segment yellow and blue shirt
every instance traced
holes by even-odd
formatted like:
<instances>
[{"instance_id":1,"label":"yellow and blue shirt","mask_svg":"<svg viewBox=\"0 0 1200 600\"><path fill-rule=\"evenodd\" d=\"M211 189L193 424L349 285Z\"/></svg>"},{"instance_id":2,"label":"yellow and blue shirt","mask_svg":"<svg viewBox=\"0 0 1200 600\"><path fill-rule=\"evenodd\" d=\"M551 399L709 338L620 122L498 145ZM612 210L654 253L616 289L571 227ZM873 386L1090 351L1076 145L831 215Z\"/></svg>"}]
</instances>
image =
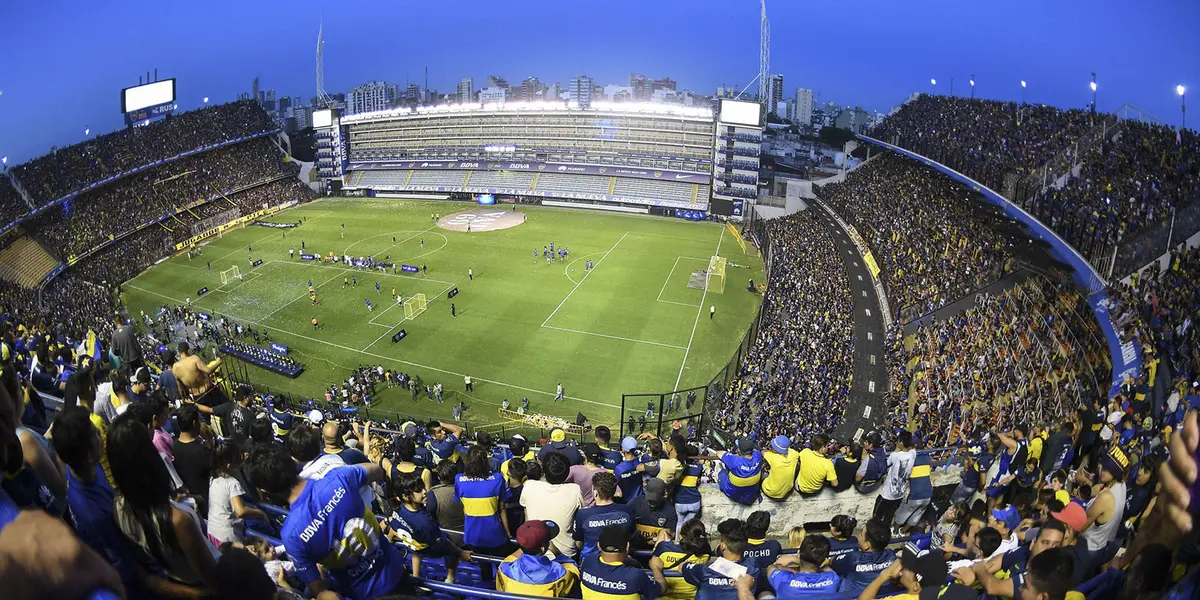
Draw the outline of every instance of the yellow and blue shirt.
<instances>
[{"instance_id":1,"label":"yellow and blue shirt","mask_svg":"<svg viewBox=\"0 0 1200 600\"><path fill-rule=\"evenodd\" d=\"M660 596L659 586L651 577L648 572L638 567L631 561L624 563L611 563L603 561L600 554L593 554L583 560L581 571L581 588L583 600L653 600Z\"/></svg>"},{"instance_id":2,"label":"yellow and blue shirt","mask_svg":"<svg viewBox=\"0 0 1200 600\"><path fill-rule=\"evenodd\" d=\"M691 564L683 566L680 571L685 581L697 587L696 600L737 600L736 580L710 568L709 563L703 564ZM744 558L737 563L747 569L747 574L756 578L759 570L753 559Z\"/></svg>"},{"instance_id":3,"label":"yellow and blue shirt","mask_svg":"<svg viewBox=\"0 0 1200 600\"><path fill-rule=\"evenodd\" d=\"M909 478L909 500L927 499L932 498L933 489L930 478L931 472L930 454L926 453L916 453L913 466Z\"/></svg>"},{"instance_id":4,"label":"yellow and blue shirt","mask_svg":"<svg viewBox=\"0 0 1200 600\"><path fill-rule=\"evenodd\" d=\"M763 458L760 451L754 450L750 456L742 456L729 452L723 454L721 460L725 468L721 470L718 476L719 489L732 500L744 504L751 504L758 500L760 496L759 484L761 477Z\"/></svg>"},{"instance_id":5,"label":"yellow and blue shirt","mask_svg":"<svg viewBox=\"0 0 1200 600\"><path fill-rule=\"evenodd\" d=\"M496 591L540 597L567 597L577 588L580 580L579 567L568 557L558 555L553 560L544 555L536 556L523 553L507 557L499 566L496 581Z\"/></svg>"},{"instance_id":6,"label":"yellow and blue shirt","mask_svg":"<svg viewBox=\"0 0 1200 600\"><path fill-rule=\"evenodd\" d=\"M464 514L464 543L479 548L493 548L505 545L509 541L500 516L500 498L505 495L507 487L504 477L498 473L492 473L486 478L475 478L457 474L454 489L454 496L462 502Z\"/></svg>"},{"instance_id":7,"label":"yellow and blue shirt","mask_svg":"<svg viewBox=\"0 0 1200 600\"><path fill-rule=\"evenodd\" d=\"M678 571L684 566L696 564L707 564L710 558L707 554L693 555L686 552L679 546L671 542L660 542L654 548L653 555L658 557L664 564L664 569L670 571ZM666 576L667 590L663 597L670 600L691 600L696 596L697 587L680 576Z\"/></svg>"},{"instance_id":8,"label":"yellow and blue shirt","mask_svg":"<svg viewBox=\"0 0 1200 600\"><path fill-rule=\"evenodd\" d=\"M684 463L683 469L681 475L678 480L678 484L674 494L674 503L678 505L681 504L693 504L701 502L701 496L698 488L703 468L699 463L689 461Z\"/></svg>"}]
</instances>

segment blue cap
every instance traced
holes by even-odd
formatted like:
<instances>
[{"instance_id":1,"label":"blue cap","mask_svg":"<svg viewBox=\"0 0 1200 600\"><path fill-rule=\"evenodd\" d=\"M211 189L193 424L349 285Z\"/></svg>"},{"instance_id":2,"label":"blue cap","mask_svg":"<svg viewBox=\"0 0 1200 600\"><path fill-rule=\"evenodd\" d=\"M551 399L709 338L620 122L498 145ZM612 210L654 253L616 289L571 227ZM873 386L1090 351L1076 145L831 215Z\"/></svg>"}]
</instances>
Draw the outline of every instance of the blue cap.
<instances>
[{"instance_id":1,"label":"blue cap","mask_svg":"<svg viewBox=\"0 0 1200 600\"><path fill-rule=\"evenodd\" d=\"M622 450L626 452L630 452L636 449L639 445L637 441L633 436L627 436L622 439L621 444Z\"/></svg>"},{"instance_id":2,"label":"blue cap","mask_svg":"<svg viewBox=\"0 0 1200 600\"><path fill-rule=\"evenodd\" d=\"M1020 524L1021 519L1020 515L1015 507L1011 505L1006 505L1005 507L992 510L990 515L997 520L1004 523L1011 532L1016 530Z\"/></svg>"},{"instance_id":3,"label":"blue cap","mask_svg":"<svg viewBox=\"0 0 1200 600\"><path fill-rule=\"evenodd\" d=\"M790 441L788 437L783 435L778 435L771 442L772 449L781 454L787 454L790 447Z\"/></svg>"}]
</instances>

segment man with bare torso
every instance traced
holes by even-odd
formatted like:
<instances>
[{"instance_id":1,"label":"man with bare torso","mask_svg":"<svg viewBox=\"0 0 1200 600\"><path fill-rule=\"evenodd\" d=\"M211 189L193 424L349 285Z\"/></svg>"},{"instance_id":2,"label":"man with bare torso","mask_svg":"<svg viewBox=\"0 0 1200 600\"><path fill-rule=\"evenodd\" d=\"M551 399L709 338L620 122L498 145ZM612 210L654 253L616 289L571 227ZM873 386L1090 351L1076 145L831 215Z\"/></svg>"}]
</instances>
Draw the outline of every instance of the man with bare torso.
<instances>
[{"instance_id":1,"label":"man with bare torso","mask_svg":"<svg viewBox=\"0 0 1200 600\"><path fill-rule=\"evenodd\" d=\"M191 395L194 400L209 407L216 406L228 401L220 389L212 383L212 376L222 361L219 357L215 361L206 364L200 357L190 352L190 345L185 342L181 342L178 347L178 360L170 369L178 381L182 390Z\"/></svg>"}]
</instances>

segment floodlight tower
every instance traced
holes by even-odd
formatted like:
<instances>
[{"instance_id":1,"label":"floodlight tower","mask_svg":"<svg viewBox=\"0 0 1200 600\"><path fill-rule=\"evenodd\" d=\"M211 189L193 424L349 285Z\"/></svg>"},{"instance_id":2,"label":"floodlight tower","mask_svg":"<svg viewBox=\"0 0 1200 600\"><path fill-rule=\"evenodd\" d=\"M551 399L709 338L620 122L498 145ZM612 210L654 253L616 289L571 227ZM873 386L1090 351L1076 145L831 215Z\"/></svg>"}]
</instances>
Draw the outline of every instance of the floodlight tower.
<instances>
[{"instance_id":1,"label":"floodlight tower","mask_svg":"<svg viewBox=\"0 0 1200 600\"><path fill-rule=\"evenodd\" d=\"M324 39L323 38L323 20L319 26L316 50L316 86L317 102L321 108L327 108L333 106L333 101L324 89L323 54Z\"/></svg>"},{"instance_id":2,"label":"floodlight tower","mask_svg":"<svg viewBox=\"0 0 1200 600\"><path fill-rule=\"evenodd\" d=\"M760 101L766 100L769 90L770 48L770 24L767 16L766 7L766 0L760 0L761 9L760 24L760 49L758 83L758 97Z\"/></svg>"}]
</instances>

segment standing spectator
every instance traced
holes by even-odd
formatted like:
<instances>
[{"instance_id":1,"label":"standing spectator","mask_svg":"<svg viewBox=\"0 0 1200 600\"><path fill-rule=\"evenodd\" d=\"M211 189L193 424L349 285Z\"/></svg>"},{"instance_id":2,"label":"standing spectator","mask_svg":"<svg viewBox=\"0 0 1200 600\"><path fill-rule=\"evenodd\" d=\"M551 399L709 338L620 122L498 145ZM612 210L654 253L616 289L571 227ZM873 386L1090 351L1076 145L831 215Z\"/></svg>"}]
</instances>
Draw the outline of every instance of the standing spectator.
<instances>
[{"instance_id":1,"label":"standing spectator","mask_svg":"<svg viewBox=\"0 0 1200 600\"><path fill-rule=\"evenodd\" d=\"M687 444L680 435L672 435L671 444L677 448L676 452L683 464L673 495L673 499L677 514L677 532L687 521L700 518L702 509L702 498L699 490L700 478L703 472L703 466L693 458L696 452L694 447Z\"/></svg>"},{"instance_id":2,"label":"standing spectator","mask_svg":"<svg viewBox=\"0 0 1200 600\"><path fill-rule=\"evenodd\" d=\"M763 478L762 489L764 495L774 500L784 500L793 490L800 453L790 448L790 440L787 436L779 435L772 439L767 452L763 452L763 457L768 469L767 475Z\"/></svg>"},{"instance_id":3,"label":"standing spectator","mask_svg":"<svg viewBox=\"0 0 1200 600\"><path fill-rule=\"evenodd\" d=\"M112 353L120 359L119 368L123 368L131 373L145 366L142 355L142 350L136 335L134 324L125 320L122 316L118 315L114 319L114 331L111 341Z\"/></svg>"},{"instance_id":4,"label":"standing spectator","mask_svg":"<svg viewBox=\"0 0 1200 600\"><path fill-rule=\"evenodd\" d=\"M237 387L234 402L226 402L213 408L201 403L193 403L201 412L221 418L221 433L243 444L249 440L250 426L256 415L250 407L252 391L247 385Z\"/></svg>"},{"instance_id":5,"label":"standing spectator","mask_svg":"<svg viewBox=\"0 0 1200 600\"><path fill-rule=\"evenodd\" d=\"M736 441L736 452L717 451L717 456L724 466L718 475L719 488L729 499L735 502L748 505L757 501L760 497L760 485L763 458L751 439L743 437Z\"/></svg>"},{"instance_id":6,"label":"standing spectator","mask_svg":"<svg viewBox=\"0 0 1200 600\"><path fill-rule=\"evenodd\" d=\"M1123 519L1126 502L1126 493L1125 472L1128 460L1120 450L1115 449L1099 460L1099 482L1103 489L1095 498L1087 510L1087 527L1080 536L1086 543L1091 563L1088 573L1111 558L1109 545L1116 540Z\"/></svg>"},{"instance_id":7,"label":"standing spectator","mask_svg":"<svg viewBox=\"0 0 1200 600\"><path fill-rule=\"evenodd\" d=\"M432 486L426 505L432 505L432 511L442 529L451 529L457 531L465 531L465 511L463 503L456 495L456 466L452 461L445 459L437 463L436 472L438 483ZM463 538L460 534L450 534L450 539L458 546L464 545Z\"/></svg>"},{"instance_id":8,"label":"standing spectator","mask_svg":"<svg viewBox=\"0 0 1200 600\"><path fill-rule=\"evenodd\" d=\"M826 483L835 488L839 485L833 463L827 456L829 441L828 437L823 434L816 434L812 440L812 448L807 448L800 452L799 470L795 483L797 491L804 495L808 496L819 494Z\"/></svg>"},{"instance_id":9,"label":"standing spectator","mask_svg":"<svg viewBox=\"0 0 1200 600\"><path fill-rule=\"evenodd\" d=\"M968 501L976 493L982 491L980 487L982 481L978 457L982 454L982 448L977 444L969 443L964 453L964 461L961 472L961 481L951 496L950 503L955 504Z\"/></svg>"},{"instance_id":10,"label":"standing spectator","mask_svg":"<svg viewBox=\"0 0 1200 600\"><path fill-rule=\"evenodd\" d=\"M555 552L570 555L574 550L573 530L577 511L582 507L582 492L577 484L567 482L570 466L570 460L560 452L551 452L541 460L544 481L532 479L526 481L519 503L525 508L527 521L533 519L553 522L559 524L560 532L552 541Z\"/></svg>"},{"instance_id":11,"label":"standing spectator","mask_svg":"<svg viewBox=\"0 0 1200 600\"><path fill-rule=\"evenodd\" d=\"M251 518L266 522L267 516L259 509L248 505L242 485L234 476L244 460L241 445L234 441L230 441L218 446L214 454L213 466L214 476L209 485L208 521L208 534L221 543L229 541L241 543L245 542L244 519Z\"/></svg>"},{"instance_id":12,"label":"standing spectator","mask_svg":"<svg viewBox=\"0 0 1200 600\"><path fill-rule=\"evenodd\" d=\"M178 411L177 422L181 434L173 446L174 457L173 464L185 486L198 502L198 507L206 507L209 489L209 475L212 462L212 453L201 436L201 426L198 408L193 404L184 404Z\"/></svg>"},{"instance_id":13,"label":"standing spectator","mask_svg":"<svg viewBox=\"0 0 1200 600\"><path fill-rule=\"evenodd\" d=\"M463 542L475 553L500 556L507 555L508 536L507 512L500 509L500 498L504 495L506 486L503 476L489 470L487 450L479 446L472 446L468 452L464 467L464 472L455 479L454 496L462 502L465 516ZM484 568L484 577L489 580L492 574L490 568Z\"/></svg>"},{"instance_id":14,"label":"standing spectator","mask_svg":"<svg viewBox=\"0 0 1200 600\"><path fill-rule=\"evenodd\" d=\"M177 406L180 395L179 384L177 379L171 370L176 360L176 355L174 351L169 349L164 349L161 354L162 366L162 370L159 376L158 384L159 388L163 390L168 402L172 406Z\"/></svg>"},{"instance_id":15,"label":"standing spectator","mask_svg":"<svg viewBox=\"0 0 1200 600\"><path fill-rule=\"evenodd\" d=\"M896 449L888 456L887 463L888 471L884 486L875 504L873 519L879 520L890 525L894 519L898 508L908 493L909 479L915 460L915 452L911 449L912 435L909 431L901 431L896 440Z\"/></svg>"},{"instance_id":16,"label":"standing spectator","mask_svg":"<svg viewBox=\"0 0 1200 600\"><path fill-rule=\"evenodd\" d=\"M153 445L149 431L131 415L122 415L111 424L108 433L107 451L118 492L115 497L114 510L118 526L139 557L140 565L148 571L162 574L180 587L169 588L173 594L180 595L184 593L205 594L215 589L216 575L215 550L204 535L199 517L191 506L171 500L174 488L165 464ZM162 593L165 589L156 590L152 587L151 592Z\"/></svg>"},{"instance_id":17,"label":"standing spectator","mask_svg":"<svg viewBox=\"0 0 1200 600\"><path fill-rule=\"evenodd\" d=\"M636 505L614 504L613 499L617 489L617 480L613 474L603 470L598 470L593 474L591 486L594 490L595 498L594 506L582 508L576 513L573 536L580 551L581 560L598 551L597 545L600 532L604 527L612 525L624 527L632 534L635 526L634 519Z\"/></svg>"},{"instance_id":18,"label":"standing spectator","mask_svg":"<svg viewBox=\"0 0 1200 600\"><path fill-rule=\"evenodd\" d=\"M931 462L928 452L914 453L912 469L909 474L909 491L907 499L898 510L895 519L898 526L907 525L912 532L919 529L922 519L932 500L933 488L931 481Z\"/></svg>"},{"instance_id":19,"label":"standing spectator","mask_svg":"<svg viewBox=\"0 0 1200 600\"><path fill-rule=\"evenodd\" d=\"M622 452L610 448L611 438L611 431L609 427L601 425L595 428L594 432L595 442L599 446L601 453L601 459L599 465L612 472L622 460Z\"/></svg>"},{"instance_id":20,"label":"standing spectator","mask_svg":"<svg viewBox=\"0 0 1200 600\"><path fill-rule=\"evenodd\" d=\"M627 436L621 441L622 453L622 460L614 470L623 501L627 503L642 492L643 474L638 469L639 464L637 451L639 446L637 440L631 436Z\"/></svg>"},{"instance_id":21,"label":"standing spectator","mask_svg":"<svg viewBox=\"0 0 1200 600\"><path fill-rule=\"evenodd\" d=\"M583 457L583 463L571 466L568 477L567 482L579 485L583 498L583 507L588 508L595 504L592 482L594 473L606 470L598 464L602 459L601 451L598 445L594 443L589 443L584 446Z\"/></svg>"}]
</instances>

